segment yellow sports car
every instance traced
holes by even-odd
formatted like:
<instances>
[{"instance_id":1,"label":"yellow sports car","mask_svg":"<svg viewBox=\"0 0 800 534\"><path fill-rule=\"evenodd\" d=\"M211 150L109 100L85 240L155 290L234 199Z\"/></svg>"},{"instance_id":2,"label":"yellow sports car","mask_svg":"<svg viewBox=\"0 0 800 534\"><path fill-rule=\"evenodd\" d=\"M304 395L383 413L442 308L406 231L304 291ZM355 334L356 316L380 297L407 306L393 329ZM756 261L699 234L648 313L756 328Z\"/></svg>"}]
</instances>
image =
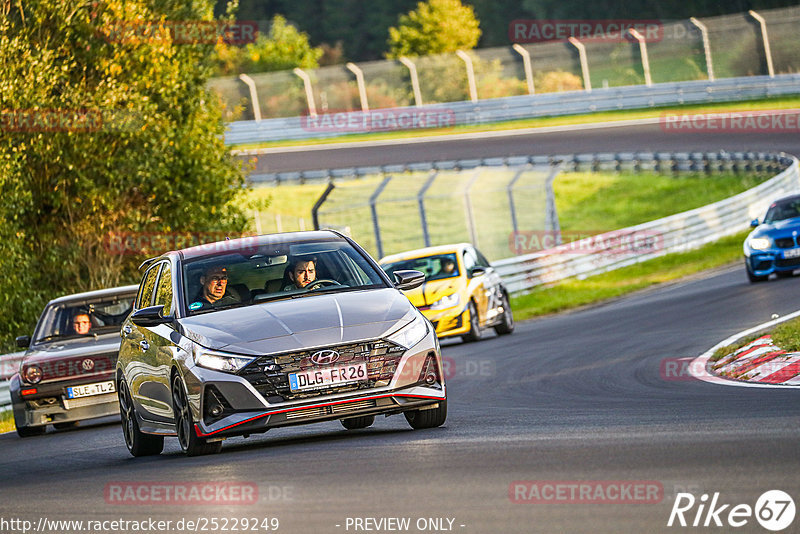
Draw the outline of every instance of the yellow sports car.
<instances>
[{"instance_id":1,"label":"yellow sports car","mask_svg":"<svg viewBox=\"0 0 800 534\"><path fill-rule=\"evenodd\" d=\"M439 337L461 336L466 341L476 341L482 337L482 330L493 327L498 335L510 334L515 328L508 295L500 277L481 253L469 243L430 247L384 257L379 263L390 276L394 271L412 269L425 273L427 279L421 287L405 292L410 301L432 322Z\"/></svg>"}]
</instances>

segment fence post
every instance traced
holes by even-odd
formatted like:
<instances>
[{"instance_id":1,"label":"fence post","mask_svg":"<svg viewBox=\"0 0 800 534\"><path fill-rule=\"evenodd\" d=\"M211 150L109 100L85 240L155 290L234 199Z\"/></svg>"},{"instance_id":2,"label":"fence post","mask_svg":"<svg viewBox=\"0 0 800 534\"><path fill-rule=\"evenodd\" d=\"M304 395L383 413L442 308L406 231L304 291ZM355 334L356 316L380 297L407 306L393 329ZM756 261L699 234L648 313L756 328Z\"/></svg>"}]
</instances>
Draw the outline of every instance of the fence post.
<instances>
[{"instance_id":1,"label":"fence post","mask_svg":"<svg viewBox=\"0 0 800 534\"><path fill-rule=\"evenodd\" d=\"M689 21L700 30L703 44L708 76L709 81L714 81L714 77L713 66L707 27L695 17L691 17Z\"/></svg>"},{"instance_id":2,"label":"fence post","mask_svg":"<svg viewBox=\"0 0 800 534\"><path fill-rule=\"evenodd\" d=\"M554 180L560 172L563 165L563 161L559 161L556 165L552 165L545 182L546 194L546 223L547 229L554 232L556 241L556 245L562 244L562 240L560 231L560 227L554 195L553 184Z\"/></svg>"},{"instance_id":3,"label":"fence post","mask_svg":"<svg viewBox=\"0 0 800 534\"><path fill-rule=\"evenodd\" d=\"M416 67L413 61L406 57L399 57L399 61L408 68L410 75L413 92L416 106L419 107L423 105L418 75Z\"/></svg>"},{"instance_id":4,"label":"fence post","mask_svg":"<svg viewBox=\"0 0 800 534\"><path fill-rule=\"evenodd\" d=\"M464 61L466 67L469 93L472 102L477 102L478 100L476 84L472 59L467 53L462 50L457 50L456 55Z\"/></svg>"},{"instance_id":5,"label":"fence post","mask_svg":"<svg viewBox=\"0 0 800 534\"><path fill-rule=\"evenodd\" d=\"M369 202L374 232L376 240L378 259L382 258L384 254L383 251L383 247L380 234L380 228L379 224L376 204L379 196L391 180L392 176L386 176L370 197Z\"/></svg>"},{"instance_id":6,"label":"fence post","mask_svg":"<svg viewBox=\"0 0 800 534\"><path fill-rule=\"evenodd\" d=\"M355 74L357 82L359 92L361 107L363 112L369 112L369 108L363 72L357 65L351 62L346 63L346 68Z\"/></svg>"},{"instance_id":7,"label":"fence post","mask_svg":"<svg viewBox=\"0 0 800 534\"><path fill-rule=\"evenodd\" d=\"M590 93L592 91L590 79L588 63L585 46L579 40L574 37L569 37L569 42L578 49L585 90Z\"/></svg>"},{"instance_id":8,"label":"fence post","mask_svg":"<svg viewBox=\"0 0 800 534\"><path fill-rule=\"evenodd\" d=\"M303 80L309 111L309 116L313 117L317 116L316 108L314 100L313 91L310 77L306 72L299 68L294 68L293 71L295 74Z\"/></svg>"},{"instance_id":9,"label":"fence post","mask_svg":"<svg viewBox=\"0 0 800 534\"><path fill-rule=\"evenodd\" d=\"M255 121L261 121L262 119L260 109L260 104L258 99L256 86L254 80L246 74L240 74L238 78L242 81L248 86L252 103L254 116Z\"/></svg>"},{"instance_id":10,"label":"fence post","mask_svg":"<svg viewBox=\"0 0 800 534\"><path fill-rule=\"evenodd\" d=\"M479 166L473 174L465 189L464 196L465 212L467 220L467 225L470 236L471 243L477 248L478 247L477 232L475 225L470 193L470 189L477 180L481 171Z\"/></svg>"},{"instance_id":11,"label":"fence post","mask_svg":"<svg viewBox=\"0 0 800 534\"><path fill-rule=\"evenodd\" d=\"M642 58L642 64L645 81L646 86L652 86L652 82L646 42L644 36L634 28L629 28L629 34L637 40L640 48L640 54Z\"/></svg>"},{"instance_id":12,"label":"fence post","mask_svg":"<svg viewBox=\"0 0 800 534\"><path fill-rule=\"evenodd\" d=\"M427 247L431 247L431 242L428 227L426 213L424 205L424 196L438 175L438 171L434 170L431 170L430 175L418 193L417 197L423 234L424 246Z\"/></svg>"},{"instance_id":13,"label":"fence post","mask_svg":"<svg viewBox=\"0 0 800 534\"><path fill-rule=\"evenodd\" d=\"M335 187L332 181L329 181L326 188L323 192L319 199L317 200L312 208L312 220L315 231L320 229L318 215L318 211L329 195Z\"/></svg>"},{"instance_id":14,"label":"fence post","mask_svg":"<svg viewBox=\"0 0 800 534\"><path fill-rule=\"evenodd\" d=\"M515 246L515 254L519 256L520 251L517 245L516 235L518 231L518 224L515 207L513 188L516 183L526 169L524 167L519 169L512 179L506 187L509 204L511 220Z\"/></svg>"},{"instance_id":15,"label":"fence post","mask_svg":"<svg viewBox=\"0 0 800 534\"><path fill-rule=\"evenodd\" d=\"M518 43L513 43L512 48L523 58L523 64L528 90L528 94L532 95L535 94L534 79L533 79L530 55L528 51Z\"/></svg>"},{"instance_id":16,"label":"fence post","mask_svg":"<svg viewBox=\"0 0 800 534\"><path fill-rule=\"evenodd\" d=\"M770 77L774 77L774 71L769 40L767 32L766 22L764 18L756 12L752 10L747 11L760 25L765 54L767 63L768 73Z\"/></svg>"}]
</instances>

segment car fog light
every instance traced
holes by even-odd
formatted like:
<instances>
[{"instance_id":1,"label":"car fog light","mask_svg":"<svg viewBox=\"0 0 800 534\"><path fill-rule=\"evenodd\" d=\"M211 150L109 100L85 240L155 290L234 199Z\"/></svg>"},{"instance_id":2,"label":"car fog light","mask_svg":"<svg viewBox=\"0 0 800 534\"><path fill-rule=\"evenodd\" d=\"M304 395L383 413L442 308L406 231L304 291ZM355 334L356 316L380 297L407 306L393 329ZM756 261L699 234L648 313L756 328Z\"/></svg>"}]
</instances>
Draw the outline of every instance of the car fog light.
<instances>
[{"instance_id":1,"label":"car fog light","mask_svg":"<svg viewBox=\"0 0 800 534\"><path fill-rule=\"evenodd\" d=\"M26 368L24 373L24 377L27 382L33 384L39 383L42 379L43 375L42 371L37 365L33 365Z\"/></svg>"},{"instance_id":2,"label":"car fog light","mask_svg":"<svg viewBox=\"0 0 800 534\"><path fill-rule=\"evenodd\" d=\"M425 382L429 385L433 385L437 380L437 379L436 375L432 372L428 372L425 377Z\"/></svg>"},{"instance_id":3,"label":"car fog light","mask_svg":"<svg viewBox=\"0 0 800 534\"><path fill-rule=\"evenodd\" d=\"M214 404L209 410L209 414L214 417L217 417L223 413L223 407L219 404Z\"/></svg>"}]
</instances>

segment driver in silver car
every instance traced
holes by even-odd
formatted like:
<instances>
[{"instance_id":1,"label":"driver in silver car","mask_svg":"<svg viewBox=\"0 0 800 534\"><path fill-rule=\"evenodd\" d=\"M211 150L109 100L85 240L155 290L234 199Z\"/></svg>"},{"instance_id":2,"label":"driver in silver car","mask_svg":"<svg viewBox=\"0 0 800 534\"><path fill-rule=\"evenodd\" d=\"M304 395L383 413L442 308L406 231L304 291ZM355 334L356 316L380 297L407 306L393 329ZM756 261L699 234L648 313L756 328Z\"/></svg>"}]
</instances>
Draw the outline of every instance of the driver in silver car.
<instances>
[{"instance_id":1,"label":"driver in silver car","mask_svg":"<svg viewBox=\"0 0 800 534\"><path fill-rule=\"evenodd\" d=\"M201 288L194 301L202 304L203 308L211 306L215 307L239 303L238 299L227 291L228 276L226 267L217 265L208 267L200 278Z\"/></svg>"},{"instance_id":2,"label":"driver in silver car","mask_svg":"<svg viewBox=\"0 0 800 534\"><path fill-rule=\"evenodd\" d=\"M305 288L310 284L316 280L316 257L295 257L288 266L287 274L288 280L283 289L284 291L288 291Z\"/></svg>"}]
</instances>

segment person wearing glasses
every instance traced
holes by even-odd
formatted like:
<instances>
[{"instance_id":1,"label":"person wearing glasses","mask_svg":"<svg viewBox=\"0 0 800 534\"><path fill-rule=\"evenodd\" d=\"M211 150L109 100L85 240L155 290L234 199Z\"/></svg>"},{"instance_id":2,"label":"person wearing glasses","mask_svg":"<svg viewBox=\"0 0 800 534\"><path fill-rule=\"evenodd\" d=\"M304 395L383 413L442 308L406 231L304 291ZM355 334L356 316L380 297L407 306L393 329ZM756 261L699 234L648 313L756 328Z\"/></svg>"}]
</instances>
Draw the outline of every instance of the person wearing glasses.
<instances>
[{"instance_id":1,"label":"person wearing glasses","mask_svg":"<svg viewBox=\"0 0 800 534\"><path fill-rule=\"evenodd\" d=\"M79 312L73 317L72 326L76 334L83 335L89 334L92 325L88 313L83 312Z\"/></svg>"},{"instance_id":2,"label":"person wearing glasses","mask_svg":"<svg viewBox=\"0 0 800 534\"><path fill-rule=\"evenodd\" d=\"M227 291L228 278L227 273L227 268L223 266L209 266L200 278L201 288L198 294L192 302L190 309L225 306L231 304L236 304L241 301Z\"/></svg>"}]
</instances>

